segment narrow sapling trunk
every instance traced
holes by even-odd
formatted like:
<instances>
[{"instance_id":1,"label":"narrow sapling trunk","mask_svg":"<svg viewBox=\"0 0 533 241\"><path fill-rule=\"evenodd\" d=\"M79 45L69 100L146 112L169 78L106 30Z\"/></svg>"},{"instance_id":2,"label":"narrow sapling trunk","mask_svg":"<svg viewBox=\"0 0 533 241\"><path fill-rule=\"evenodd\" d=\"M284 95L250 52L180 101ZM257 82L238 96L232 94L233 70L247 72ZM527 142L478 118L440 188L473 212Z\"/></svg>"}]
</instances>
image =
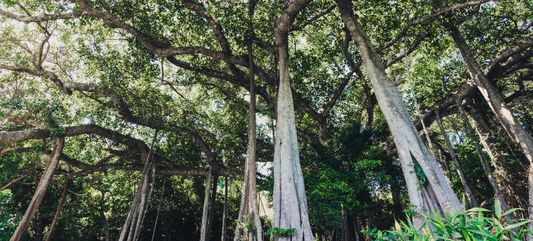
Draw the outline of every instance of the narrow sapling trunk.
<instances>
[{"instance_id":1,"label":"narrow sapling trunk","mask_svg":"<svg viewBox=\"0 0 533 241\"><path fill-rule=\"evenodd\" d=\"M140 181L129 212L120 234L118 241L135 241L139 239L143 221L149 202L152 191L155 178L156 164L155 158L152 158L154 145L157 137L158 130L155 130L150 150L146 156L141 158L147 161L145 161Z\"/></svg>"},{"instance_id":2,"label":"narrow sapling trunk","mask_svg":"<svg viewBox=\"0 0 533 241\"><path fill-rule=\"evenodd\" d=\"M462 105L461 100L457 100L457 106L465 124L466 129L469 136L473 142L481 164L484 171L488 178L489 182L493 189L497 198L501 205L503 212L507 212L509 209L505 200L501 192L496 179L494 176L492 171L486 159L472 127L469 120L465 110ZM506 215L507 221L512 220L512 214Z\"/></svg>"},{"instance_id":3,"label":"narrow sapling trunk","mask_svg":"<svg viewBox=\"0 0 533 241\"><path fill-rule=\"evenodd\" d=\"M470 188L466 180L466 178L457 157L452 144L448 137L441 119L439 111L438 110L434 113L436 113L437 121L442 134L443 138L445 142L449 153L455 166L457 173L465 191L467 197L472 208L473 207L478 207L478 205L473 193Z\"/></svg>"},{"instance_id":4,"label":"narrow sapling trunk","mask_svg":"<svg viewBox=\"0 0 533 241\"><path fill-rule=\"evenodd\" d=\"M71 182L71 179L68 179L66 182L61 198L60 202L56 211L54 218L46 236L45 241L50 241L55 227L57 223L63 206L67 195L67 192Z\"/></svg>"},{"instance_id":5,"label":"narrow sapling trunk","mask_svg":"<svg viewBox=\"0 0 533 241\"><path fill-rule=\"evenodd\" d=\"M424 213L424 207L430 206L442 211L439 215L443 215L447 212L453 215L464 210L459 200L453 191L448 181L437 164L435 159L428 151L421 140L401 97L396 87L387 75L381 61L368 37L353 14L352 3L350 0L336 0L338 6L344 23L350 34L357 46L368 76L371 81L378 103L384 115L395 142L397 148L406 182L411 204L415 206L415 210L419 213ZM414 167L417 163L421 167L431 189L428 192L429 195L424 195L419 191L425 189L420 186ZM416 227L421 227L424 222L424 218L419 215L415 215L413 222ZM432 191L436 198L430 198Z\"/></svg>"},{"instance_id":6,"label":"narrow sapling trunk","mask_svg":"<svg viewBox=\"0 0 533 241\"><path fill-rule=\"evenodd\" d=\"M204 201L202 217L201 232L200 241L204 241L208 240L207 237L208 214L209 204L209 198L211 183L212 172L210 171L209 171L206 176L206 180L204 197Z\"/></svg>"},{"instance_id":7,"label":"narrow sapling trunk","mask_svg":"<svg viewBox=\"0 0 533 241\"><path fill-rule=\"evenodd\" d=\"M34 195L19 225L10 240L11 241L17 241L22 240L27 231L31 221L38 209L46 193L52 178L54 172L56 168L63 150L64 144L64 137L59 137L56 139L57 145L53 150L49 160L45 168L44 172L38 185Z\"/></svg>"},{"instance_id":8,"label":"narrow sapling trunk","mask_svg":"<svg viewBox=\"0 0 533 241\"><path fill-rule=\"evenodd\" d=\"M255 112L256 104L255 81L253 62L253 52L251 38L248 43L248 50L250 66L250 90L249 119L248 146L245 167L245 175L242 193L240 210L238 219L242 221L242 224L237 226L235 233L234 240L237 241L242 236L246 237L250 241L255 240L262 241L262 227L259 212L259 207L257 202L256 167L256 150L257 146L256 133L256 121ZM253 227L255 231L243 230L243 225L247 223Z\"/></svg>"},{"instance_id":9,"label":"narrow sapling trunk","mask_svg":"<svg viewBox=\"0 0 533 241\"><path fill-rule=\"evenodd\" d=\"M488 102L489 106L513 141L520 146L530 163L530 166L528 172L529 199L528 210L529 218L533 220L533 140L531 136L520 124L511 111L498 91L481 70L460 31L454 26L447 26L451 34L461 53L470 75L486 101ZM533 222L529 224L529 228L533 231ZM528 240L533 240L533 236L528 234Z\"/></svg>"},{"instance_id":10,"label":"narrow sapling trunk","mask_svg":"<svg viewBox=\"0 0 533 241\"><path fill-rule=\"evenodd\" d=\"M226 176L224 180L224 202L223 212L222 225L222 229L221 233L222 233L221 237L221 241L226 241L226 229L227 223L226 225L227 215L227 210L228 192L228 177Z\"/></svg>"},{"instance_id":11,"label":"narrow sapling trunk","mask_svg":"<svg viewBox=\"0 0 533 241\"><path fill-rule=\"evenodd\" d=\"M215 175L213 179L211 195L210 208L208 222L206 234L206 238L209 239L212 227L214 217L215 205L216 201L217 189L218 179L219 177Z\"/></svg>"},{"instance_id":12,"label":"narrow sapling trunk","mask_svg":"<svg viewBox=\"0 0 533 241\"><path fill-rule=\"evenodd\" d=\"M480 138L480 141L491 160L495 168L494 173L500 186L502 191L511 205L515 207L527 207L527 201L520 197L520 190L526 190L521 186L522 182L515 182L516 179L514 179L517 174L509 170L510 166L504 158L499 147L494 139L494 134L488 124L480 113L479 104L469 110L469 112L474 122L474 126Z\"/></svg>"}]
</instances>

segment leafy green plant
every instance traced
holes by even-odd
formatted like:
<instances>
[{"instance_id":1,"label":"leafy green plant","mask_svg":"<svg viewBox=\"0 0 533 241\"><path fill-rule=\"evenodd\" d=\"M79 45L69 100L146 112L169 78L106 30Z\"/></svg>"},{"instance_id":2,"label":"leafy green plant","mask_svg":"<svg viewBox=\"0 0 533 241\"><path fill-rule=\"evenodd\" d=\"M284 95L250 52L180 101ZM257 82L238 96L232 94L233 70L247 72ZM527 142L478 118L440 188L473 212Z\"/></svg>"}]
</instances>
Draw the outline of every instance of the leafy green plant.
<instances>
[{"instance_id":1,"label":"leafy green plant","mask_svg":"<svg viewBox=\"0 0 533 241\"><path fill-rule=\"evenodd\" d=\"M394 229L389 231L382 231L375 229L362 231L374 240L413 240L417 241L434 240L458 240L473 241L480 240L493 241L506 240L517 241L522 240L526 232L533 232L527 228L527 224L532 220L518 219L514 219L503 223L500 221L504 216L521 209L516 208L503 213L500 204L496 199L492 216L486 216L485 214L492 211L482 208L473 208L461 213L457 213L453 216L447 213L445 217L441 217L434 211L431 216L426 214L422 214L428 221L419 229L415 228L410 219L410 214L406 222L396 220ZM426 224L430 224L436 229L432 232Z\"/></svg>"},{"instance_id":2,"label":"leafy green plant","mask_svg":"<svg viewBox=\"0 0 533 241\"><path fill-rule=\"evenodd\" d=\"M296 228L285 229L277 227L273 227L273 225L270 226L272 227L265 232L266 235L270 235L270 240L273 240L273 237L277 235L280 236L289 236L295 233L296 232Z\"/></svg>"},{"instance_id":3,"label":"leafy green plant","mask_svg":"<svg viewBox=\"0 0 533 241\"><path fill-rule=\"evenodd\" d=\"M238 219L236 221L238 225L241 229L246 228L246 229L248 232L252 232L255 235L257 235L257 228L255 228L251 219L251 216L249 215L247 216L246 217L246 222L242 222L244 221Z\"/></svg>"},{"instance_id":4,"label":"leafy green plant","mask_svg":"<svg viewBox=\"0 0 533 241\"><path fill-rule=\"evenodd\" d=\"M286 229L284 229L276 227L272 227L272 228L266 231L266 233L270 235L271 234L276 234L282 236L287 236L295 233L296 232L296 228Z\"/></svg>"}]
</instances>

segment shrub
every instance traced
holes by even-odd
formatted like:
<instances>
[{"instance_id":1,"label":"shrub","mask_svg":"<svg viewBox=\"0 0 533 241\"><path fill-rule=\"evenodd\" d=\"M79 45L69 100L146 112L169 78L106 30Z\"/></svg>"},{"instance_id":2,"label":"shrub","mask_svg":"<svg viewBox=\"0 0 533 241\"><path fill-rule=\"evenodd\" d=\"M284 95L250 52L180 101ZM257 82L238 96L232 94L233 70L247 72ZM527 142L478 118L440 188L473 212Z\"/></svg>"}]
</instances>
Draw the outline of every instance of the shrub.
<instances>
[{"instance_id":1,"label":"shrub","mask_svg":"<svg viewBox=\"0 0 533 241\"><path fill-rule=\"evenodd\" d=\"M527 232L533 233L528 229L527 224L532 220L518 219L514 219L503 223L499 221L506 215L521 209L516 208L503 213L500 204L496 199L493 214L489 216L486 214L492 211L482 208L473 208L461 213L457 213L453 216L447 213L445 217L441 217L434 211L435 218L422 214L427 220L425 224L420 229L416 229L412 223L409 214L406 222L400 221L395 221L395 226L392 230L386 231L380 231L375 229L362 231L374 240L412 240L416 241L437 240L456 240L475 241L479 240L494 241L507 240L516 241L521 240ZM434 227L435 231L429 231L428 222Z\"/></svg>"}]
</instances>

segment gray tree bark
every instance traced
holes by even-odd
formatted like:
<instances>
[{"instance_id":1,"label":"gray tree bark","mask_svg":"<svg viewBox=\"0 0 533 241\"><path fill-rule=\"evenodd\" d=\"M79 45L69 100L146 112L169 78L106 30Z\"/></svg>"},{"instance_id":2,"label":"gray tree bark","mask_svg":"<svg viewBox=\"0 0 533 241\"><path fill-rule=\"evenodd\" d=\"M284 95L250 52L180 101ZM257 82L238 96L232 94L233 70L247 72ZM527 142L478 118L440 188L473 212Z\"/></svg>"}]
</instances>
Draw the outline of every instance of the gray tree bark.
<instances>
[{"instance_id":1,"label":"gray tree bark","mask_svg":"<svg viewBox=\"0 0 533 241\"><path fill-rule=\"evenodd\" d=\"M443 215L447 212L452 215L463 210L462 205L453 191L448 181L438 166L436 161L423 144L404 104L400 94L393 83L388 77L382 64L381 60L377 54L369 38L366 34L353 14L351 1L347 0L336 0L344 23L357 46L365 67L368 76L372 83L376 95L377 101L382 111L389 126L397 148L406 182L411 203L415 208L418 213L424 212L424 206L431 206L443 211L438 215ZM434 191L435 199L429 197L423 198L420 186L414 168L415 164L419 164L423 171L432 190ZM424 222L424 218L420 215L414 215L413 220L415 227L421 227Z\"/></svg>"},{"instance_id":2,"label":"gray tree bark","mask_svg":"<svg viewBox=\"0 0 533 241\"><path fill-rule=\"evenodd\" d=\"M206 176L206 180L204 198L203 211L202 215L201 232L200 241L206 241L207 239L207 234L208 216L209 198L211 183L212 171L208 172Z\"/></svg>"},{"instance_id":3,"label":"gray tree bark","mask_svg":"<svg viewBox=\"0 0 533 241\"><path fill-rule=\"evenodd\" d=\"M294 0L288 2L288 5L284 12L275 24L276 43L279 55L279 70L280 80L277 98L277 111L276 134L274 148L274 181L273 204L273 226L284 229L296 228L296 232L289 236L283 236L275 235L274 240L314 240L309 220L303 175L300 164L294 109L288 65L288 36L290 28L298 13L309 4L310 0Z\"/></svg>"},{"instance_id":4,"label":"gray tree bark","mask_svg":"<svg viewBox=\"0 0 533 241\"><path fill-rule=\"evenodd\" d=\"M467 132L469 136L473 142L481 164L495 193L496 197L500 203L503 212L507 212L509 209L505 200L501 192L496 179L493 174L481 148L475 134L465 110L462 105L462 100L457 100L457 104L460 113L464 121ZM512 215L510 214L506 216L507 221L512 220Z\"/></svg>"},{"instance_id":5,"label":"gray tree bark","mask_svg":"<svg viewBox=\"0 0 533 241\"><path fill-rule=\"evenodd\" d=\"M257 146L256 131L256 115L255 111L256 107L255 79L253 55L252 41L251 38L248 42L248 53L250 65L249 71L250 83L249 119L248 146L245 167L245 176L241 200L241 207L238 219L242 221L244 224L250 221L256 233L243 230L242 225L238 225L235 232L234 240L237 241L241 235L242 230L249 241L255 240L262 241L262 227L259 212L259 207L257 202L256 167L256 150ZM253 14L252 8L250 10L250 18Z\"/></svg>"},{"instance_id":6,"label":"gray tree bark","mask_svg":"<svg viewBox=\"0 0 533 241\"><path fill-rule=\"evenodd\" d=\"M499 147L494 139L494 133L486 122L478 109L480 105L478 104L471 108L469 112L474 122L474 127L480 138L480 142L491 159L491 162L495 168L494 173L501 189L508 201L508 205L516 207L523 207L527 206L527 202L521 196L519 190L525 190L525 187L521 185L522 183L515 182L514 180L516 174L509 171L510 165L504 158ZM517 212L513 213L516 219ZM521 164L518 164L526 170ZM527 218L525 215L523 218Z\"/></svg>"},{"instance_id":7,"label":"gray tree bark","mask_svg":"<svg viewBox=\"0 0 533 241\"><path fill-rule=\"evenodd\" d=\"M474 207L478 207L478 205L473 193L470 188L467 182L463 171L456 154L453 148L453 146L451 142L448 137L447 132L445 131L439 111L437 109L436 113L437 119L438 124L451 157L456 169L457 173L465 191L467 197L471 206Z\"/></svg>"},{"instance_id":8,"label":"gray tree bark","mask_svg":"<svg viewBox=\"0 0 533 241\"><path fill-rule=\"evenodd\" d=\"M529 199L528 210L529 218L533 219L533 140L530 134L525 131L515 117L496 88L492 84L481 70L460 31L454 26L447 26L451 34L461 53L470 75L473 80L487 102L488 102L489 106L513 141L520 146L530 163L530 166L528 172ZM533 240L533 235L528 234L528 240ZM533 230L533 223L529 223L528 225L531 230Z\"/></svg>"},{"instance_id":9,"label":"gray tree bark","mask_svg":"<svg viewBox=\"0 0 533 241\"><path fill-rule=\"evenodd\" d=\"M32 219L40 205L46 193L52 177L60 158L64 145L64 136L56 138L57 145L53 150L49 160L45 168L44 172L33 197L19 225L12 236L10 241L18 241L22 240L28 229L30 223Z\"/></svg>"},{"instance_id":10,"label":"gray tree bark","mask_svg":"<svg viewBox=\"0 0 533 241\"><path fill-rule=\"evenodd\" d=\"M157 136L158 130L155 131L150 150L146 156L141 158L145 160L140 182L133 200L132 205L122 229L118 240L121 241L127 240L128 241L135 241L139 239L143 221L153 188L153 184L155 179L156 163L155 158L153 158L154 151L153 150Z\"/></svg>"}]
</instances>

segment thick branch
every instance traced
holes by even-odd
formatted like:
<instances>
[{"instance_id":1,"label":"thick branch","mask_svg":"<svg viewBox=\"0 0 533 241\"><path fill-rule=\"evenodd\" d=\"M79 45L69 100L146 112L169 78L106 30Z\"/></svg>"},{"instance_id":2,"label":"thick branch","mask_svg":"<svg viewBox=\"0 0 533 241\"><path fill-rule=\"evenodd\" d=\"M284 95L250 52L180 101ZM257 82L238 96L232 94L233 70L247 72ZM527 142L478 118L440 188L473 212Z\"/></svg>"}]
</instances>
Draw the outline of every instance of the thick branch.
<instances>
[{"instance_id":1,"label":"thick branch","mask_svg":"<svg viewBox=\"0 0 533 241\"><path fill-rule=\"evenodd\" d=\"M0 66L0 68L3 68L16 71L23 72L36 76L45 76L53 81L63 91L68 94L73 90L90 92L102 94L110 98L113 104L113 106L122 117L127 121L131 123L149 127L155 129L165 130L185 135L195 142L202 150L206 156L208 162L217 167L219 166L214 163L214 156L210 149L200 135L193 129L186 129L163 121L153 120L149 120L141 117L137 117L132 114L128 105L119 95L106 88L95 85L68 81L64 83L53 73L49 71L46 71L41 68L34 70L24 67L18 68L7 66Z\"/></svg>"},{"instance_id":2,"label":"thick branch","mask_svg":"<svg viewBox=\"0 0 533 241\"><path fill-rule=\"evenodd\" d=\"M82 16L86 16L89 14L88 13L82 10L70 12L70 13L47 14L45 14L37 16L23 16L14 14L1 9L0 10L0 15L4 16L4 17L12 19L23 22L41 22L52 21L62 19L70 19L77 18Z\"/></svg>"},{"instance_id":3,"label":"thick branch","mask_svg":"<svg viewBox=\"0 0 533 241\"><path fill-rule=\"evenodd\" d=\"M489 75L491 70L496 67L501 63L499 62L505 61L512 56L525 50L533 46L533 35L531 35L526 38L509 47L503 51L500 52L495 55L491 60L488 66L485 68L484 73L487 77Z\"/></svg>"}]
</instances>

